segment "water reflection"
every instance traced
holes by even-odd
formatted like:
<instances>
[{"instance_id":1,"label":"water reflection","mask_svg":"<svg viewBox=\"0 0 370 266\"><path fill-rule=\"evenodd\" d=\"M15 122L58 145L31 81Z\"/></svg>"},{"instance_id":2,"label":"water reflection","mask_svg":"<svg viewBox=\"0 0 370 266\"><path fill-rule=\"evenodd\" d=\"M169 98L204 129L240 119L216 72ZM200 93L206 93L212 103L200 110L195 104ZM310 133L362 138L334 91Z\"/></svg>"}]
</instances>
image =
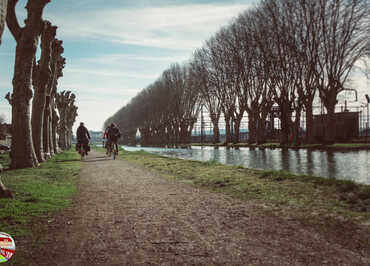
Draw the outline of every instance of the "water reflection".
<instances>
[{"instance_id":1,"label":"water reflection","mask_svg":"<svg viewBox=\"0 0 370 266\"><path fill-rule=\"evenodd\" d=\"M212 147L193 147L189 149L158 148L140 147L131 147L125 146L124 148L129 151L143 150L171 157L204 161L214 160L224 164L239 165L250 168L279 170L281 169L296 173L342 179L349 179L361 183L370 184L370 177L369 173L370 167L370 151L354 151L344 152L322 151L277 149L273 150L268 149L262 150L256 149L251 151L249 148L231 149L226 149L222 147L215 149Z\"/></svg>"},{"instance_id":2,"label":"water reflection","mask_svg":"<svg viewBox=\"0 0 370 266\"><path fill-rule=\"evenodd\" d=\"M307 174L309 175L313 175L313 168L314 164L313 163L312 152L310 151L306 152L306 164Z\"/></svg>"},{"instance_id":3,"label":"water reflection","mask_svg":"<svg viewBox=\"0 0 370 266\"><path fill-rule=\"evenodd\" d=\"M328 176L331 177L336 177L337 175L337 171L335 155L334 153L329 151L329 152L326 153L327 157L328 167Z\"/></svg>"}]
</instances>

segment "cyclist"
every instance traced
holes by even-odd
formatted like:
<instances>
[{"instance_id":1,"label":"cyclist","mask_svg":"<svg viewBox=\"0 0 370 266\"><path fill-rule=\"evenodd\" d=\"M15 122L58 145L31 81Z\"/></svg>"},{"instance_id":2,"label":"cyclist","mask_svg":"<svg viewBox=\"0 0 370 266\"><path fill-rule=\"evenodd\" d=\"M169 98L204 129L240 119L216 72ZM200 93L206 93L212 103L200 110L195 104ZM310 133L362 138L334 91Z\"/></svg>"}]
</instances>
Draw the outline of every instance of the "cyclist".
<instances>
[{"instance_id":1,"label":"cyclist","mask_svg":"<svg viewBox=\"0 0 370 266\"><path fill-rule=\"evenodd\" d=\"M88 144L90 139L90 135L86 127L85 127L83 122L81 122L79 127L78 128L76 133L77 139L77 144L76 149L77 147L77 150L80 145L84 145L84 148L86 152L86 156L89 149Z\"/></svg>"},{"instance_id":2,"label":"cyclist","mask_svg":"<svg viewBox=\"0 0 370 266\"><path fill-rule=\"evenodd\" d=\"M116 124L112 123L106 128L104 135L104 138L107 139L106 148L107 146L112 144L115 145L117 153L118 155L118 147L117 142L121 135L121 133L119 129ZM107 149L107 153L108 155L108 151Z\"/></svg>"}]
</instances>

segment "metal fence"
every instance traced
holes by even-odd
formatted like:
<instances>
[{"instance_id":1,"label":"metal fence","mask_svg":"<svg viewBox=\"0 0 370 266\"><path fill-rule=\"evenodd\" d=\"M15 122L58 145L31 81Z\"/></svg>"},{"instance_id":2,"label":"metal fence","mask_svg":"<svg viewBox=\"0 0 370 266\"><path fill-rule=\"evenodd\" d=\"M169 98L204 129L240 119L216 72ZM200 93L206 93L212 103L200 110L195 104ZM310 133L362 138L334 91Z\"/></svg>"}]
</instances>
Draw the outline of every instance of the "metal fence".
<instances>
[{"instance_id":1,"label":"metal fence","mask_svg":"<svg viewBox=\"0 0 370 266\"><path fill-rule=\"evenodd\" d=\"M199 114L197 121L194 126L192 133L193 141L201 142L203 137L203 142L207 142L212 141L213 131L213 125L211 121L209 112L204 109L203 114ZM359 106L346 107L343 105L337 105L335 112L342 112L346 111L353 112L357 112L359 117L358 122L358 127L359 137L370 137L370 118L368 106L357 107ZM245 114L241 122L240 129L240 142L245 142L248 138L248 123L249 119L247 114ZM222 114L219 121L220 137L220 142L224 141L225 137L225 124L224 117ZM300 121L301 132L306 132L306 113L302 111ZM322 106L313 106L313 115L325 114L325 108ZM281 130L280 119L274 117L274 130ZM296 115L292 114L292 120L295 121L295 116ZM270 119L269 117L266 119Z\"/></svg>"}]
</instances>

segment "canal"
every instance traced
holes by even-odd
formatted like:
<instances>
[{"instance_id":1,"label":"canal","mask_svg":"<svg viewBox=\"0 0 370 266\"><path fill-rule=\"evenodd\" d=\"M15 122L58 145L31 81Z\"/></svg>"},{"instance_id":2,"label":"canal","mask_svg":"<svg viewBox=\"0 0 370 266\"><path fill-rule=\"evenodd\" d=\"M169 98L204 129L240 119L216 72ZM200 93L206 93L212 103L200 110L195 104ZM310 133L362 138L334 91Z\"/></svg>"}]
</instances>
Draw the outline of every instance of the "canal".
<instances>
[{"instance_id":1,"label":"canal","mask_svg":"<svg viewBox=\"0 0 370 266\"><path fill-rule=\"evenodd\" d=\"M135 151L142 150L170 157L203 161L208 161L213 160L224 164L235 165L240 165L248 168L252 168L270 170L284 170L298 174L304 174L331 178L352 180L358 183L370 184L370 150L356 151L324 151L300 149L301 150L280 149L250 150L249 148L231 149L227 149L223 147L216 149L212 147L201 147L193 146L188 149L160 148L146 147L138 147L124 146L123 148L128 151Z\"/></svg>"}]
</instances>

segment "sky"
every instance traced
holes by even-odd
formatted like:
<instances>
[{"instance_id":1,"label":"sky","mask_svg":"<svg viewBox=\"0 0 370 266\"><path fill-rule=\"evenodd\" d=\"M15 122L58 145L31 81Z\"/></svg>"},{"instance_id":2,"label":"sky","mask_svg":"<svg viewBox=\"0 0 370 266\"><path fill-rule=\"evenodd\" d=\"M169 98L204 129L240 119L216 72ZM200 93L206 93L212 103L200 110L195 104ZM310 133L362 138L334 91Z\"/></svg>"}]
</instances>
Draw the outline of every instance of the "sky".
<instances>
[{"instance_id":1,"label":"sky","mask_svg":"<svg viewBox=\"0 0 370 266\"><path fill-rule=\"evenodd\" d=\"M58 80L58 91L69 90L76 94L76 104L78 108L78 116L74 126L74 130L82 120L89 130L101 130L105 120L125 105L144 88L156 80L164 70L174 63L180 63L190 59L193 51L198 48L222 26L227 25L231 19L252 5L256 1L250 0L189 0L103 0L53 0L44 8L43 18L48 20L58 27L57 38L62 40L65 51L63 55L66 59L63 77ZM11 107L4 98L5 94L12 90L12 81L15 55L15 41L6 28L0 48L0 114L5 115L6 121L11 122ZM26 14L24 7L27 0L20 0L17 6L18 23L22 23Z\"/></svg>"},{"instance_id":2,"label":"sky","mask_svg":"<svg viewBox=\"0 0 370 266\"><path fill-rule=\"evenodd\" d=\"M203 43L222 27L226 25L241 12L254 5L259 0L118 0L52 0L45 8L43 18L48 20L58 27L57 38L63 40L65 51L63 55L66 59L66 64L63 77L59 79L58 91L69 90L76 94L76 104L78 108L78 115L74 128L74 132L80 122L84 122L89 130L102 130L104 121L125 105L144 88L153 82L173 63L180 63L190 59L193 51L197 48L202 47ZM0 114L5 115L7 123L11 121L11 107L4 98L5 94L12 90L12 82L15 53L15 41L6 28L0 48ZM358 88L360 101L365 102L363 95L369 91L369 82L362 73L357 72L353 77L352 87ZM21 24L26 14L24 7L27 0L19 0L17 7L17 14Z\"/></svg>"}]
</instances>

